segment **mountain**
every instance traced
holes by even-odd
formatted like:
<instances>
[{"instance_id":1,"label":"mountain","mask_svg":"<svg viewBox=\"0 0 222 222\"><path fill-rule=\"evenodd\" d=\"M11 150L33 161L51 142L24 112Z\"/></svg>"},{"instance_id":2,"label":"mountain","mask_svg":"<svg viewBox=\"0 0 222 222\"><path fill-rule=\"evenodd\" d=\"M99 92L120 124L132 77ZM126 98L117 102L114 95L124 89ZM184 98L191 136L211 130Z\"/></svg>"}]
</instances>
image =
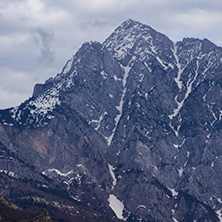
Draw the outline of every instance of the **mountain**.
<instances>
[{"instance_id":1,"label":"mountain","mask_svg":"<svg viewBox=\"0 0 222 222\"><path fill-rule=\"evenodd\" d=\"M40 212L34 213L22 210L23 209L20 209L15 205L7 202L4 198L0 197L0 218L2 222L12 222L10 221L17 222L22 222L20 221L27 222L52 222L52 221L46 212Z\"/></svg>"},{"instance_id":2,"label":"mountain","mask_svg":"<svg viewBox=\"0 0 222 222\"><path fill-rule=\"evenodd\" d=\"M128 221L167 222L209 222L222 221L222 151L221 147L222 121L222 49L206 39L185 38L175 43L167 37L148 26L132 20L126 20L103 43L95 42L86 42L66 64L61 73L42 84L36 84L32 97L19 106L0 111L0 194L24 208L31 210L47 210L53 221L115 221L116 219Z\"/></svg>"}]
</instances>

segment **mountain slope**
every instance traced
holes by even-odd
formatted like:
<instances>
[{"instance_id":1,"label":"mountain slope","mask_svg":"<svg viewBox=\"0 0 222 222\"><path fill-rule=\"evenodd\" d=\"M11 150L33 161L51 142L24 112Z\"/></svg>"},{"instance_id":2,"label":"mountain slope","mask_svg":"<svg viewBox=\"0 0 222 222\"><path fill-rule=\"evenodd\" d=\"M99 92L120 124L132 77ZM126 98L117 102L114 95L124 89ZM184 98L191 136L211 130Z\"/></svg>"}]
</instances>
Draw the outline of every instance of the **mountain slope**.
<instances>
[{"instance_id":1,"label":"mountain slope","mask_svg":"<svg viewBox=\"0 0 222 222\"><path fill-rule=\"evenodd\" d=\"M9 203L3 198L1 196L0 201L0 217L2 222L7 221L17 221L17 222L21 221L28 222L26 221L39 222L52 222L52 221L46 212L38 212L34 213L26 211L23 210L18 208L16 205Z\"/></svg>"},{"instance_id":2,"label":"mountain slope","mask_svg":"<svg viewBox=\"0 0 222 222\"><path fill-rule=\"evenodd\" d=\"M0 171L3 177L1 181L9 181L13 178L13 183L28 182L29 187L33 187L34 191L27 193L27 202L22 198L23 194L21 190L16 194L17 201L26 206L30 197L34 200L31 206L36 207L40 198L49 209L53 204L53 198L62 198L64 211L72 218L73 212L65 211L71 203L86 207L90 211L101 212L101 222L107 215L107 221L114 217L130 221L221 221L222 216L221 165L221 117L222 110L221 97L222 49L206 39L187 38L175 43L166 36L148 26L132 20L126 20L102 43L94 42L84 43L78 51L67 63L60 74L44 83L36 85L32 97L17 107L0 111L0 136L1 148ZM4 196L12 198L16 195L8 185L2 186ZM55 193L52 199L51 190ZM84 218L84 212L79 216Z\"/></svg>"}]
</instances>

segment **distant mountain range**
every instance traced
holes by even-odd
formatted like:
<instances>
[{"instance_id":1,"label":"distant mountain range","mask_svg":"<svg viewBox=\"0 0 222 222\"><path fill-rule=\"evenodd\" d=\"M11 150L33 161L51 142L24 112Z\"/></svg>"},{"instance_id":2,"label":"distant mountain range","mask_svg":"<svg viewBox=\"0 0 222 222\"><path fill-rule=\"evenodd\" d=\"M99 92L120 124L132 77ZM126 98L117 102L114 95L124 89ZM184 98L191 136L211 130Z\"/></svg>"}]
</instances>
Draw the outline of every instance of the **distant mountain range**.
<instances>
[{"instance_id":1,"label":"distant mountain range","mask_svg":"<svg viewBox=\"0 0 222 222\"><path fill-rule=\"evenodd\" d=\"M61 73L42 84L36 84L32 97L24 102L20 106L0 111L0 194L25 209L32 210L46 210L54 221L72 222L77 221L104 221L180 222L211 222L222 221L222 63L222 49L206 39L185 38L181 41L175 42L148 26L132 20L126 20L103 43L95 42L84 43L74 56L67 62Z\"/></svg>"}]
</instances>

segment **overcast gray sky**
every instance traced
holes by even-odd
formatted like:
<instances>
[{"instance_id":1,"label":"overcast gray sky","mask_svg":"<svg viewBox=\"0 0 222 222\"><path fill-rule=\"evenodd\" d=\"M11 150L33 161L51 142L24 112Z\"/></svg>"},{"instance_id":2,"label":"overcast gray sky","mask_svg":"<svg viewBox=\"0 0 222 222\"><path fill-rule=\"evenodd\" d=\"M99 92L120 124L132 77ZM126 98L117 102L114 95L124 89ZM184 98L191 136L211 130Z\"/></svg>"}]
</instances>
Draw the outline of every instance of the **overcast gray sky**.
<instances>
[{"instance_id":1,"label":"overcast gray sky","mask_svg":"<svg viewBox=\"0 0 222 222\"><path fill-rule=\"evenodd\" d=\"M190 37L207 38L222 47L222 30L221 26L222 18L222 0L112 0L0 0L0 108L5 108L18 105L23 101L31 96L34 84L38 82L43 82L48 78L54 76L59 73L67 61L85 41L95 40L103 42L115 28L125 20L130 18L149 25L158 31L162 32L175 41L180 40L184 37Z\"/></svg>"}]
</instances>

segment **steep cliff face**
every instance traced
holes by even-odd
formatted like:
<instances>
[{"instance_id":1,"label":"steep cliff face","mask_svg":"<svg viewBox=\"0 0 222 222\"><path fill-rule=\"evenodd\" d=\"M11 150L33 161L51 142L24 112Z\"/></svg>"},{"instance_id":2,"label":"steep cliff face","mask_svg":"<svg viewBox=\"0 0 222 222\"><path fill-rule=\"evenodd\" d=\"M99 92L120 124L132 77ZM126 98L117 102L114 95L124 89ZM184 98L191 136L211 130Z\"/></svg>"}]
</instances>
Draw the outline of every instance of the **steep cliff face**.
<instances>
[{"instance_id":1,"label":"steep cliff face","mask_svg":"<svg viewBox=\"0 0 222 222\"><path fill-rule=\"evenodd\" d=\"M16 201L24 206L30 201L33 208L44 205L52 215L57 208L68 215L65 221L72 221L76 214L83 218L87 210L90 220L112 221L112 217L130 221L222 221L222 193L221 187L222 155L221 143L222 91L222 49L207 40L187 38L175 43L167 37L148 26L128 19L118 27L103 44L96 42L85 43L67 63L60 74L42 84L36 84L32 97L17 107L0 111L0 142L1 149L0 166L1 194L11 198L16 197ZM21 184L18 191L13 190L17 184Z\"/></svg>"}]
</instances>

